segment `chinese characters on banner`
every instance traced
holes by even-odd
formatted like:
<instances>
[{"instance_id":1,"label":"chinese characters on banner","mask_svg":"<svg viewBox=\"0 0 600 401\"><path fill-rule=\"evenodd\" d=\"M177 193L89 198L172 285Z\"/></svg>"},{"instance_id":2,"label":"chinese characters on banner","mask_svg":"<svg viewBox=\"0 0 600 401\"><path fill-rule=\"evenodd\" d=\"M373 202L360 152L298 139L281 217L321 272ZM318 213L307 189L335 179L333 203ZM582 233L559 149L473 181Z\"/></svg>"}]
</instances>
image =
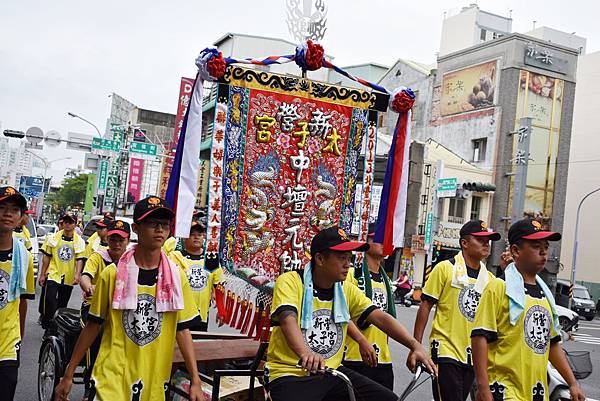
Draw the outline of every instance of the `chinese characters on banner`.
<instances>
[{"instance_id":1,"label":"chinese characters on banner","mask_svg":"<svg viewBox=\"0 0 600 401\"><path fill-rule=\"evenodd\" d=\"M167 156L174 156L181 130L185 114L191 97L193 86L195 81L194 79L182 77L180 84L177 112L175 123L175 129L171 141L168 142L166 152ZM174 158L168 157L163 159L159 188L159 195L164 198L166 193L167 188L170 175L173 165Z\"/></svg>"},{"instance_id":2,"label":"chinese characters on banner","mask_svg":"<svg viewBox=\"0 0 600 401\"><path fill-rule=\"evenodd\" d=\"M497 62L496 60L473 66L456 71L443 74L443 78L441 91L440 110L442 116L475 110L493 106L495 98L495 89L497 81Z\"/></svg>"},{"instance_id":3,"label":"chinese characters on banner","mask_svg":"<svg viewBox=\"0 0 600 401\"><path fill-rule=\"evenodd\" d=\"M272 280L285 271L302 268L309 261L310 241L317 231L337 224L350 233L354 212L358 157L369 126L374 126L370 146L374 153L377 112L385 110L387 95L332 86L301 79L256 72L237 67L229 67L229 74L218 89L210 167L207 256L219 254L222 264L231 270L247 266Z\"/></svg>"},{"instance_id":4,"label":"chinese characters on banner","mask_svg":"<svg viewBox=\"0 0 600 401\"><path fill-rule=\"evenodd\" d=\"M143 180L144 160L136 158L130 158L127 191L127 203L135 203L140 200L141 190Z\"/></svg>"}]
</instances>

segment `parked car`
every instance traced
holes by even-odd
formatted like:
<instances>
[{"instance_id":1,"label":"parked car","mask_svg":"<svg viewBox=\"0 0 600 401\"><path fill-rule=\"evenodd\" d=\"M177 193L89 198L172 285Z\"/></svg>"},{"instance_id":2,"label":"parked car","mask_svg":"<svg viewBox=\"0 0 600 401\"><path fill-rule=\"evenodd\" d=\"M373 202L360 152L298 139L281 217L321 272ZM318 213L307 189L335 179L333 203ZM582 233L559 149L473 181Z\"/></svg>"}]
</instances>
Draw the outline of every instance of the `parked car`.
<instances>
[{"instance_id":1,"label":"parked car","mask_svg":"<svg viewBox=\"0 0 600 401\"><path fill-rule=\"evenodd\" d=\"M576 284L573 288L573 295L571 309L581 316L585 317L589 321L594 319L596 312L596 307L586 287L581 285ZM556 294L556 303L562 306L568 307L569 301L569 290L571 285L569 281L557 279Z\"/></svg>"},{"instance_id":2,"label":"parked car","mask_svg":"<svg viewBox=\"0 0 600 401\"><path fill-rule=\"evenodd\" d=\"M56 225L46 224L42 224L37 226L38 242L39 246L41 247L45 240L48 235L52 235L58 231L58 227Z\"/></svg>"},{"instance_id":3,"label":"parked car","mask_svg":"<svg viewBox=\"0 0 600 401\"><path fill-rule=\"evenodd\" d=\"M88 221L84 228L83 233L83 237L86 242L88 238L96 231L96 227L95 223L105 217L102 215L95 215ZM131 226L133 223L133 219L129 217L117 216L116 218L123 221L129 223ZM131 231L131 238L130 238L132 242L137 242L137 234Z\"/></svg>"}]
</instances>

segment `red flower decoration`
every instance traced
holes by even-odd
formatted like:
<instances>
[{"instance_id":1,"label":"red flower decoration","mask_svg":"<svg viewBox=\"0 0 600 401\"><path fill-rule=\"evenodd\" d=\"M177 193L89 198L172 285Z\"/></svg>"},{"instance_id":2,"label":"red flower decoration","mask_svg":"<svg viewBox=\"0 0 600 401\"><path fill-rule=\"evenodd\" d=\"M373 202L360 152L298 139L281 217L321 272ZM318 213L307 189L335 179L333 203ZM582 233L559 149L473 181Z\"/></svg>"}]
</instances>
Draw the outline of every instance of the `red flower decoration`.
<instances>
[{"instance_id":1,"label":"red flower decoration","mask_svg":"<svg viewBox=\"0 0 600 401\"><path fill-rule=\"evenodd\" d=\"M306 65L308 70L313 71L318 69L322 67L322 62L324 55L324 50L322 45L314 43L309 39L307 42L307 47L305 55L305 59Z\"/></svg>"},{"instance_id":2,"label":"red flower decoration","mask_svg":"<svg viewBox=\"0 0 600 401\"><path fill-rule=\"evenodd\" d=\"M216 79L220 79L224 75L226 68L226 64L221 52L219 52L218 57L212 57L207 63L207 70L212 77Z\"/></svg>"},{"instance_id":3,"label":"red flower decoration","mask_svg":"<svg viewBox=\"0 0 600 401\"><path fill-rule=\"evenodd\" d=\"M409 94L404 90L403 90L396 93L390 105L390 107L394 112L399 113L403 113L409 111L412 107L414 103L415 98Z\"/></svg>"}]
</instances>

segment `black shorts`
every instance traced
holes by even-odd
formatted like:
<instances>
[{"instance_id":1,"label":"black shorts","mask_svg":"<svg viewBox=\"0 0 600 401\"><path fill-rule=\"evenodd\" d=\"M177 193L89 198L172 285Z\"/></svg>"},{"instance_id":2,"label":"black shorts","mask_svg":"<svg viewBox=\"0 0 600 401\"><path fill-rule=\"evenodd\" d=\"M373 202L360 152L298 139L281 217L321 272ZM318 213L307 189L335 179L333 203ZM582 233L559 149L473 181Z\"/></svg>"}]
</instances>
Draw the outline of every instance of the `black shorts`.
<instances>
[{"instance_id":1,"label":"black shorts","mask_svg":"<svg viewBox=\"0 0 600 401\"><path fill-rule=\"evenodd\" d=\"M17 384L19 364L18 361L3 361L0 365L0 401L13 401L15 393Z\"/></svg>"},{"instance_id":2,"label":"black shorts","mask_svg":"<svg viewBox=\"0 0 600 401\"><path fill-rule=\"evenodd\" d=\"M394 383L394 375L393 368L392 364L385 364L374 367L367 366L366 364L359 362L349 362L347 361L343 363L345 367L349 368L362 375L372 380L393 391Z\"/></svg>"},{"instance_id":3,"label":"black shorts","mask_svg":"<svg viewBox=\"0 0 600 401\"><path fill-rule=\"evenodd\" d=\"M344 381L337 377L329 376L316 375L314 376L296 377L288 376L280 377L268 385L268 389L271 401L337 401L349 399L348 394L348 389ZM388 389L368 378L354 371L343 366L339 366L338 370L348 376L353 386L357 401L368 401L372 400L381 401L397 401L398 396Z\"/></svg>"},{"instance_id":4,"label":"black shorts","mask_svg":"<svg viewBox=\"0 0 600 401\"><path fill-rule=\"evenodd\" d=\"M432 387L434 399L440 401L440 393L442 401L465 401L473 387L474 381L474 371L472 367L464 366L457 363L449 362L438 362L438 375L437 379L432 380Z\"/></svg>"}]
</instances>

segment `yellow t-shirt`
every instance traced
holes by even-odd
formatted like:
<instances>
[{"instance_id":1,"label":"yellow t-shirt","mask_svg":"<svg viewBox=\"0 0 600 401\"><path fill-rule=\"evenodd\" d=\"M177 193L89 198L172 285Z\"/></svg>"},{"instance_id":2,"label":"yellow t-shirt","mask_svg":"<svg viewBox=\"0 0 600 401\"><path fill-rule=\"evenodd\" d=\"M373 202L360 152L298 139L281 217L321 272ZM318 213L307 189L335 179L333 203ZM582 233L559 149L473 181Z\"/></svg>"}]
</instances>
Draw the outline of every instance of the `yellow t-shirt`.
<instances>
[{"instance_id":1,"label":"yellow t-shirt","mask_svg":"<svg viewBox=\"0 0 600 401\"><path fill-rule=\"evenodd\" d=\"M170 254L170 258L183 269L187 277L202 321L207 322L212 293L215 286L223 280L223 271L220 266L212 271L208 271L205 267L203 255L196 257L185 253L185 255L180 251L174 251Z\"/></svg>"},{"instance_id":2,"label":"yellow t-shirt","mask_svg":"<svg viewBox=\"0 0 600 401\"><path fill-rule=\"evenodd\" d=\"M13 237L14 237L22 241L25 246L27 250L31 251L32 249L32 245L30 239L30 234L28 229L24 226L23 226L13 230Z\"/></svg>"},{"instance_id":3,"label":"yellow t-shirt","mask_svg":"<svg viewBox=\"0 0 600 401\"><path fill-rule=\"evenodd\" d=\"M374 325L369 325L360 329L363 334L374 348L378 357L378 365L392 364L391 354L388 343L388 336L384 332ZM387 292L384 281L380 274L371 272L371 281L373 296L372 303L383 311L387 313L387 308L389 300L387 298ZM348 335L347 342L347 349L344 361L351 362L362 362L362 358L360 354L360 348L357 342ZM358 287L358 283L354 275L354 268L350 268L346 281Z\"/></svg>"},{"instance_id":4,"label":"yellow t-shirt","mask_svg":"<svg viewBox=\"0 0 600 401\"><path fill-rule=\"evenodd\" d=\"M85 259L85 242L78 236L74 232L74 236L71 240L67 240L63 236L63 231L61 230L54 235L52 239L47 239L42 248L42 252L50 258L50 263L48 269L48 279L57 283L71 286L73 285L76 268L76 260L81 259Z\"/></svg>"},{"instance_id":5,"label":"yellow t-shirt","mask_svg":"<svg viewBox=\"0 0 600 401\"><path fill-rule=\"evenodd\" d=\"M131 399L132 394L139 394L137 401L164 401L164 386L170 378L177 331L185 328L198 315L185 274L180 270L185 309L174 312L157 313L155 300L158 269L148 270L140 269L137 288L138 298L136 310L116 310L111 307L116 277L116 266L112 264L105 268L98 279L89 314L89 321L103 324L104 330L98 355L92 374L99 400L120 400Z\"/></svg>"},{"instance_id":6,"label":"yellow t-shirt","mask_svg":"<svg viewBox=\"0 0 600 401\"><path fill-rule=\"evenodd\" d=\"M551 343L558 342L560 338L553 325L550 305L539 286L525 284L526 293L524 310L514 326L510 323L509 308L509 299L506 293L506 285L503 280L498 279L489 283L484 292L476 315L472 336L485 336L488 340L488 374L490 388L493 394L504 393L504 400L548 400L547 365Z\"/></svg>"},{"instance_id":7,"label":"yellow t-shirt","mask_svg":"<svg viewBox=\"0 0 600 401\"><path fill-rule=\"evenodd\" d=\"M284 376L306 376L308 372L296 367L300 357L290 348L278 323L278 315L285 310L294 310L297 314L298 327L300 324L304 286L302 278L303 271L291 271L283 274L277 279L274 289L271 319L273 329L269 342L265 375L271 381ZM327 290L315 289L315 295L313 299L313 328L308 330L302 330L303 337L307 346L315 352L321 354L326 361L328 367L335 368L339 367L342 361L347 330L347 324L335 323L332 316L333 298L333 289ZM376 307L357 287L348 283L343 283L343 289L351 319L360 326Z\"/></svg>"},{"instance_id":8,"label":"yellow t-shirt","mask_svg":"<svg viewBox=\"0 0 600 401\"><path fill-rule=\"evenodd\" d=\"M85 257L88 258L95 252L101 250L107 250L108 248L108 244L103 244L97 232L94 232L88 239L86 246L85 253Z\"/></svg>"},{"instance_id":9,"label":"yellow t-shirt","mask_svg":"<svg viewBox=\"0 0 600 401\"><path fill-rule=\"evenodd\" d=\"M92 285L96 285L99 277L104 269L113 262L112 261L103 259L102 255L94 251L88 259L87 259L83 269L82 274L90 277ZM88 305L89 301L84 299L83 305Z\"/></svg>"},{"instance_id":10,"label":"yellow t-shirt","mask_svg":"<svg viewBox=\"0 0 600 401\"><path fill-rule=\"evenodd\" d=\"M12 302L8 302L8 291L11 276L13 272L12 251L0 251L0 362L5 361L17 361L17 352L20 346L21 341L20 328L20 321L19 306L22 299L17 299ZM24 299L34 299L35 293L33 263L33 257L28 251L28 267L26 280L26 293L20 296Z\"/></svg>"},{"instance_id":11,"label":"yellow t-shirt","mask_svg":"<svg viewBox=\"0 0 600 401\"><path fill-rule=\"evenodd\" d=\"M451 286L454 272L453 260L446 260L436 265L433 270L423 289L422 297L436 305L435 313L429 338L431 356L434 362L456 362L468 366L472 366L472 357L470 336L476 312L481 296L474 288L479 271L467 267L469 285L462 288ZM490 281L496 280L494 276L488 271Z\"/></svg>"}]
</instances>

